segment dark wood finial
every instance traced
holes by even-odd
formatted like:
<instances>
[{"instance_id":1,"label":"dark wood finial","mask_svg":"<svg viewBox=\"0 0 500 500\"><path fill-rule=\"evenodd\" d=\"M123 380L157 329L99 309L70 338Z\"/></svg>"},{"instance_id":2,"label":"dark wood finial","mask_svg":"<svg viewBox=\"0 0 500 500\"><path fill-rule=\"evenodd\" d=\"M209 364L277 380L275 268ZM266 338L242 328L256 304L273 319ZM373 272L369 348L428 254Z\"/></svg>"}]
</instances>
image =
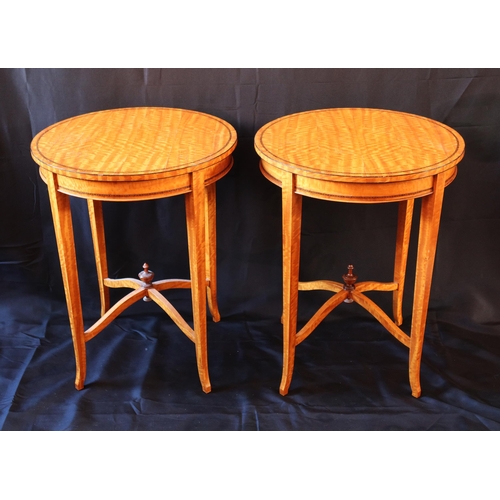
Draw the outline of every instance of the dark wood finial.
<instances>
[{"instance_id":1,"label":"dark wood finial","mask_svg":"<svg viewBox=\"0 0 500 500\"><path fill-rule=\"evenodd\" d=\"M343 301L347 303L352 303L353 301L352 297L351 292L355 290L355 284L358 276L353 273L354 267L353 265L348 265L348 273L343 275L344 286L343 289L349 292L348 297Z\"/></svg>"},{"instance_id":2,"label":"dark wood finial","mask_svg":"<svg viewBox=\"0 0 500 500\"><path fill-rule=\"evenodd\" d=\"M154 274L153 272L149 270L149 266L146 262L143 265L143 271L141 271L138 275L138 276L143 283L144 288L151 288L153 279L154 279ZM151 301L151 299L147 296L143 297L143 301Z\"/></svg>"},{"instance_id":3,"label":"dark wood finial","mask_svg":"<svg viewBox=\"0 0 500 500\"><path fill-rule=\"evenodd\" d=\"M152 282L154 278L154 274L153 272L149 270L149 265L145 262L143 266L143 271L141 271L138 275L138 276L145 285L145 286L150 287Z\"/></svg>"}]
</instances>

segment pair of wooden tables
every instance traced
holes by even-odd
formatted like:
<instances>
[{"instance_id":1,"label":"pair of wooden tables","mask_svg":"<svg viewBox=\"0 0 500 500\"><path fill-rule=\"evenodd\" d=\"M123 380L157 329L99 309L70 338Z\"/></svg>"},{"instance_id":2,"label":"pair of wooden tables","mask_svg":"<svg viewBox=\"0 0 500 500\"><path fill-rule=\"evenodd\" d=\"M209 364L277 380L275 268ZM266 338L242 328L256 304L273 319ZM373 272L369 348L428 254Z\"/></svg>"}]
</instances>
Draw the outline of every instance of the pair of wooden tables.
<instances>
[{"instance_id":1,"label":"pair of wooden tables","mask_svg":"<svg viewBox=\"0 0 500 500\"><path fill-rule=\"evenodd\" d=\"M293 373L295 349L333 309L343 302L357 302L377 318L395 338L409 348L409 376L413 396L420 397L420 363L444 188L456 177L457 165L464 155L464 141L456 131L442 124L420 116L385 110L357 108L338 108L312 111L290 115L268 123L257 132L255 143L262 173L282 189L283 225L283 373L279 393L286 395ZM86 372L86 344L131 304L142 298L156 302L194 343L199 375L203 391L210 392L207 352L206 302L215 322L220 319L217 303L215 224L215 182L230 170L237 137L233 127L221 119L202 113L180 109L143 107L109 110L82 115L54 124L36 135L30 148L48 188L76 358L76 389L83 389ZM299 268L302 196L352 203L399 202L399 213L393 282L386 283L369 281L358 283L351 264L341 283L330 281L298 282ZM108 278L102 201L129 201L161 198L185 194L190 269L190 279L167 279L155 281L147 263L137 278L113 279ZM69 196L87 199L101 299L101 318L88 329L84 329ZM422 197L411 334L401 331L403 290L414 201ZM335 293L297 333L298 290L328 290ZM193 328L160 292L172 288L191 288L193 305ZM393 292L393 320L363 293L370 290ZM127 287L133 290L111 307L108 287Z\"/></svg>"}]
</instances>

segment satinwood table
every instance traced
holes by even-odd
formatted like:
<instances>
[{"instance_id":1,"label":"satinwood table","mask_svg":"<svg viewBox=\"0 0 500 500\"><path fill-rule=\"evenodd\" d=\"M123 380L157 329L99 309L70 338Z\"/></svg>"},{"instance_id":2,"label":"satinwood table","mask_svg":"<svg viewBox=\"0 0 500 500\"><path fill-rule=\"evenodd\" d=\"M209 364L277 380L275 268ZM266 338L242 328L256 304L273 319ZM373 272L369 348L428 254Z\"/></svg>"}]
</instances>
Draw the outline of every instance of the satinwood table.
<instances>
[{"instance_id":1,"label":"satinwood table","mask_svg":"<svg viewBox=\"0 0 500 500\"><path fill-rule=\"evenodd\" d=\"M167 313L189 339L194 342L199 376L203 391L210 392L211 387L208 370L206 312L206 299L214 321L220 320L216 294L215 182L230 170L237 139L235 129L222 119L203 113L188 110L156 107L140 107L100 111L73 117L50 126L37 134L31 143L31 153L48 188L76 359L76 389L83 389L86 376L86 344L124 310L139 299L154 301ZM131 201L156 199L185 194L190 270L190 279L169 279L153 281L154 275L146 263L138 278L110 279L108 275L102 205L102 201ZM70 202L70 196L85 198L88 204L101 301L101 317L91 328L84 329ZM191 288L193 304L193 328L188 324L160 291L174 288ZM111 307L108 287L130 287L132 291Z\"/></svg>"},{"instance_id":2,"label":"satinwood table","mask_svg":"<svg viewBox=\"0 0 500 500\"><path fill-rule=\"evenodd\" d=\"M344 302L356 302L369 311L392 335L409 349L409 377L412 396L421 396L420 369L425 326L444 190L457 174L457 165L464 156L464 139L452 128L430 119L406 113L379 109L339 108L302 112L277 119L263 126L256 134L255 145L263 175L282 189L283 283L283 368L280 393L286 395L291 382L296 348L334 308ZM358 281L351 264L343 277L343 283L325 280L299 283L299 267L302 196L349 203L368 203L399 202L394 273L393 282ZM401 328L403 291L414 202L416 198L422 198L411 329L409 336ZM327 290L335 293L297 333L298 290ZM393 292L393 319L363 293L372 290Z\"/></svg>"}]
</instances>

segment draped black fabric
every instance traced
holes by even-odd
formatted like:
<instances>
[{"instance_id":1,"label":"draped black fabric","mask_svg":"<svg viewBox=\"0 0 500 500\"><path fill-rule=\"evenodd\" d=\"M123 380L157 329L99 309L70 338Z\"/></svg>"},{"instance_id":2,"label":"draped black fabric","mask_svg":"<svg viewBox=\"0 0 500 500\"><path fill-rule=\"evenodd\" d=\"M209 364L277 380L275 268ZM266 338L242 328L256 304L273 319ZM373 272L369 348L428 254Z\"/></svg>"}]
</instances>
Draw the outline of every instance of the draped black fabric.
<instances>
[{"instance_id":1,"label":"draped black fabric","mask_svg":"<svg viewBox=\"0 0 500 500\"><path fill-rule=\"evenodd\" d=\"M10 430L500 430L500 124L500 69L251 69L0 69L0 429ZM252 141L257 130L268 121L294 112L331 107L371 107L409 112L438 120L456 129L465 138L466 152L455 181L446 188L422 361L422 398L412 398L408 380L408 351L357 304L339 306L298 349L290 393L283 398L278 392L282 361L281 292L281 191L261 175ZM128 106L160 106L186 108L212 114L230 122L237 129L238 141L233 169L217 183L217 236L220 324L208 320L208 348L212 393L204 394L199 383L193 345L155 304L139 302L126 311L87 345L88 373L84 390L74 390L75 363L47 190L30 155L30 141L37 132L60 120L87 112ZM338 281L352 262L360 280L392 281L398 204L362 205L336 203L304 198L300 280L329 279ZM103 204L110 277L135 277L147 260L157 279L189 277L184 199L180 196L154 201ZM97 280L85 199L72 199L72 205L83 309L87 328L99 317ZM405 293L403 330L410 332L419 208L417 201ZM299 293L299 324L304 324L329 295L326 291ZM189 321L192 315L189 289L167 292L167 297ZM369 295L389 313L392 294L375 292ZM127 292L112 289L113 302Z\"/></svg>"}]
</instances>

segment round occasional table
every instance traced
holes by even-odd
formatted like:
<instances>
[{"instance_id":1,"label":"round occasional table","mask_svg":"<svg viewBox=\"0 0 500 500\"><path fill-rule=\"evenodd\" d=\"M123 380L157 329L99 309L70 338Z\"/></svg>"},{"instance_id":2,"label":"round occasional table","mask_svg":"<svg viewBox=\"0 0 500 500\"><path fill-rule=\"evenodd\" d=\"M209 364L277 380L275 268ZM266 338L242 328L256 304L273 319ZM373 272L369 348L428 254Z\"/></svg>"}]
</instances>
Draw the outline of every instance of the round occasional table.
<instances>
[{"instance_id":1,"label":"round occasional table","mask_svg":"<svg viewBox=\"0 0 500 500\"><path fill-rule=\"evenodd\" d=\"M216 294L215 182L229 171L233 163L232 156L237 140L236 132L230 124L214 116L189 110L155 107L139 107L101 111L73 117L50 126L37 134L31 143L31 153L48 188L76 360L75 388L82 389L86 378L86 343L97 335L119 314L139 299L154 301L164 310L195 345L197 365L203 392L211 391L207 356L206 299L214 321L220 320ZM127 201L156 199L185 194L190 270L190 279L169 279L154 281L154 274L145 263L138 278L112 279L108 278L102 201ZM88 204L101 301L101 317L93 326L84 330L70 203L70 196L85 198ZM193 304L193 328L188 324L160 291L174 288L191 288ZM108 287L125 287L133 290L111 307Z\"/></svg>"},{"instance_id":2,"label":"round occasional table","mask_svg":"<svg viewBox=\"0 0 500 500\"><path fill-rule=\"evenodd\" d=\"M444 189L456 177L457 165L464 156L464 141L456 131L445 125L427 118L406 113L377 109L339 108L302 112L277 119L263 126L255 136L255 148L261 159L260 166L263 176L282 188L283 282L283 367L280 394L287 395L293 373L295 349L333 309L343 302L356 302L369 311L396 339L409 348L409 378L413 397L421 396L420 368L427 312ZM351 203L399 202L399 208L393 281L384 283L371 281L358 283L353 267L349 265L342 283L326 280L299 282L299 267L302 196ZM414 202L415 198L422 198L411 330L410 336L401 330L403 291ZM327 290L335 293L297 333L298 290ZM393 319L363 293L372 290L393 292Z\"/></svg>"}]
</instances>

